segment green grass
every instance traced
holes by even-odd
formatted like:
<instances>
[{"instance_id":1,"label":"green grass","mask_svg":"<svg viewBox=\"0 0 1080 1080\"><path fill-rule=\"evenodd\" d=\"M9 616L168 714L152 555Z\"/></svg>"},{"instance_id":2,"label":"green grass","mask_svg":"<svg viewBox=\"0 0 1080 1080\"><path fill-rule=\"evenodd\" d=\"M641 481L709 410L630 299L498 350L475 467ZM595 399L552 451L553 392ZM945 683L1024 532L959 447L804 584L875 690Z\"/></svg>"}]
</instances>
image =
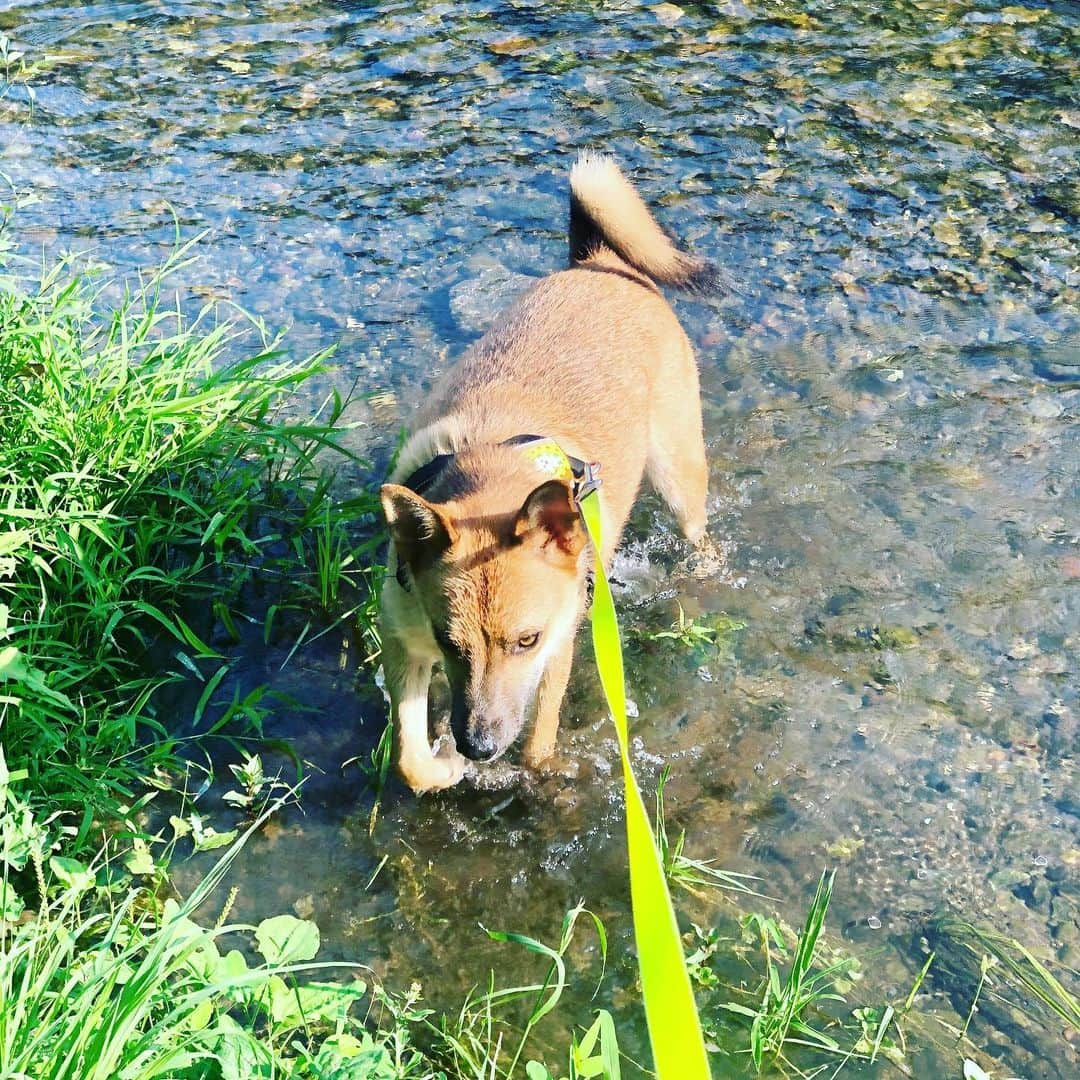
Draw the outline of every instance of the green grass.
<instances>
[{"instance_id":1,"label":"green grass","mask_svg":"<svg viewBox=\"0 0 1080 1080\"><path fill-rule=\"evenodd\" d=\"M293 393L325 368L325 354L299 362L284 358L261 325L221 322L209 307L189 321L163 298L164 278L184 264L186 246L162 270L109 302L92 277L63 261L31 283L10 271L0 275L0 728L10 769L25 774L26 788L75 826L80 842L89 842L92 823L131 814L147 764L136 753L169 756L172 725L156 711L157 690L179 678L221 679L222 656L208 638L216 625L237 634L236 598L254 575L289 588L270 614L338 604L345 575L368 576L353 607L340 617L360 619L373 634L373 569L358 569L360 554L349 549L347 523L375 510L370 491L349 503L334 502L323 464L328 452L339 457L343 400L332 394L314 419L292 420L287 411ZM253 337L257 348L235 358ZM297 637L312 635L310 618Z\"/></svg>"},{"instance_id":2,"label":"green grass","mask_svg":"<svg viewBox=\"0 0 1080 1080\"><path fill-rule=\"evenodd\" d=\"M704 860L691 858L684 853L686 831L682 829L674 843L669 837L664 799L666 785L670 777L670 766L665 766L659 775L655 797L654 833L656 845L662 861L665 875L669 883L685 890L698 897L702 896L706 890L719 889L765 898L753 889L749 882L760 880L757 876L723 870L714 866L714 860Z\"/></svg>"},{"instance_id":3,"label":"green grass","mask_svg":"<svg viewBox=\"0 0 1080 1080\"><path fill-rule=\"evenodd\" d=\"M841 958L821 967L816 962L816 955L832 893L835 874L823 872L793 951L789 950L780 926L775 919L754 912L746 917L745 926L758 940L765 972L754 1005L728 1001L719 1007L750 1020L748 1053L759 1072L767 1061L783 1060L788 1049L797 1045L840 1055L843 1051L837 1039L821 1028L820 1007L827 1002L845 1002L836 986L854 965L850 958ZM832 1020L826 1016L824 1023L828 1027Z\"/></svg>"},{"instance_id":4,"label":"green grass","mask_svg":"<svg viewBox=\"0 0 1080 1080\"><path fill-rule=\"evenodd\" d=\"M399 1024L382 1034L368 1020L372 1000L356 981L317 984L315 925L284 915L249 928L195 922L245 840L266 817L257 811L280 785L265 775L258 755L247 755L232 769L237 785L226 800L251 822L243 836L217 831L197 813L173 815L171 842L142 835L133 822L158 785L185 782L174 733L187 718L161 715L159 690L184 679L201 687L193 717L198 740L239 728L257 731L274 704L263 686L223 704L216 699L230 665L211 639L238 641L245 623L261 620L264 637L284 628L300 646L346 621L358 625L364 655L375 655L374 608L380 568L373 559L375 495L368 490L347 501L336 499L329 470L345 453L339 442L345 401L331 394L312 418L293 406L294 393L325 369L326 355L291 361L257 322L220 322L211 308L189 320L163 299L166 277L184 265L185 247L160 271L121 292L65 261L30 281L0 238L0 439L0 1002L0 1075L42 1078L363 1077L433 1076ZM196 850L232 845L186 902L167 901L169 856L177 840L188 837ZM264 960L254 966L223 942L246 933ZM367 520L369 539L356 541L353 525Z\"/></svg>"},{"instance_id":5,"label":"green grass","mask_svg":"<svg viewBox=\"0 0 1080 1080\"><path fill-rule=\"evenodd\" d=\"M551 1080L559 1074L528 1053L538 1024L556 1009L569 982L565 958L582 916L586 916L598 937L601 959L601 981L607 960L607 935L600 918L579 904L564 915L558 944L553 947L530 936L512 932L487 930L490 939L517 945L549 962L542 981L522 985L496 988L492 972L486 992L468 994L456 1017L423 1018L429 1031L432 1055L452 1076L470 1080L496 1080L525 1074L529 1080ZM598 1010L591 1026L581 1036L571 1035L566 1074L571 1078L595 1077L599 1080L620 1080L619 1050L613 1019L607 1010ZM513 1010L524 1003L527 1011L522 1023L515 1022Z\"/></svg>"},{"instance_id":6,"label":"green grass","mask_svg":"<svg viewBox=\"0 0 1080 1080\"><path fill-rule=\"evenodd\" d=\"M319 932L314 923L283 914L250 926L226 923L230 899L210 927L197 921L199 909L208 905L245 841L264 821L272 806L239 837L184 902L159 901L155 889L128 879L116 881L105 851L87 865L35 849L31 855L42 896L32 918L0 923L0 1076L49 1080L248 1080L253 1076L322 1080L327 1076L382 1078L416 1075L421 1054L400 1046L400 1033L371 1032L364 1022L371 1000L357 964L318 964ZM262 957L251 965L238 945ZM10 800L11 792L0 786L0 798Z\"/></svg>"},{"instance_id":7,"label":"green grass","mask_svg":"<svg viewBox=\"0 0 1080 1080\"><path fill-rule=\"evenodd\" d=\"M1024 1006L1040 1009L1072 1030L1080 1029L1080 996L1065 983L1070 980L1074 986L1080 983L1080 973L1047 959L1041 959L1015 938L952 916L941 916L934 921L934 934L949 950L954 960L978 969L978 981L960 1037L966 1036L984 987L990 989L996 998L1003 999L1006 988Z\"/></svg>"},{"instance_id":8,"label":"green grass","mask_svg":"<svg viewBox=\"0 0 1080 1080\"><path fill-rule=\"evenodd\" d=\"M357 963L319 963L320 936L315 922L281 914L252 925L227 922L234 894L224 892L225 877L245 843L282 804L280 795L252 820L183 902L159 898L176 837L151 859L143 851L119 873L106 847L87 863L50 854L41 829L23 829L24 861L39 880L39 902L32 914L13 907L0 926L0 1076L55 1080L249 1080L254 1077L300 1080L436 1080L448 1078L553 1080L554 1076L622 1080L614 1018L600 1009L587 1030L570 1036L566 1073L551 1072L530 1050L537 1025L555 1010L569 981L565 958L583 914L592 922L605 961L608 941L600 920L580 906L567 913L555 948L521 934L491 931L488 936L544 957L550 964L541 982L502 988L468 996L457 1017L436 1017L422 1005L418 986L401 996L390 992ZM32 823L32 813L0 778L5 815ZM250 760L238 769L248 792L259 786L260 769ZM516 1022L514 1007L523 1002L528 1012L523 1024Z\"/></svg>"}]
</instances>

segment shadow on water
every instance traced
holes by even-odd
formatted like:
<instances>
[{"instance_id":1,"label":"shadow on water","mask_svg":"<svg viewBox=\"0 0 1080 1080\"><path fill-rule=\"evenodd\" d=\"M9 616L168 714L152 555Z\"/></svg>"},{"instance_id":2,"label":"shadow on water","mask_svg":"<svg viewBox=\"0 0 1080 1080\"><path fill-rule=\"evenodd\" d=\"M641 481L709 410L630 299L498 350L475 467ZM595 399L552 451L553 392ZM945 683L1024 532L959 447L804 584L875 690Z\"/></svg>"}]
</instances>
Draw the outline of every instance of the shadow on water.
<instances>
[{"instance_id":1,"label":"shadow on water","mask_svg":"<svg viewBox=\"0 0 1080 1080\"><path fill-rule=\"evenodd\" d=\"M291 347L302 353L338 342L337 369L311 388L313 401L333 387L384 390L377 405L357 406L356 448L380 461L431 380L521 286L564 261L565 171L576 148L595 145L616 153L678 235L729 270L740 292L678 307L700 356L712 469L711 531L727 560L719 574L696 578L658 502L642 500L617 565L643 783L672 764L672 811L695 854L761 876L795 923L823 864L840 866L829 924L864 961L863 1000L902 999L919 967L930 916L944 910L990 924L1080 967L1080 806L1075 759L1080 713L1075 657L1080 639L1080 319L1077 314L1077 11L1069 3L1005 6L985 0L628 5L440 4L45 3L4 5L0 28L41 65L29 124L14 93L0 104L0 171L41 199L19 215L18 233L28 248L79 249L122 269L157 260L173 241L173 212L186 232L211 230L183 283L194 302L228 296L273 324L292 324ZM524 961L484 937L478 924L553 938L563 911L584 895L612 932L614 972L598 999L625 1010L632 980L615 750L583 646L561 741L576 777L556 776L514 799L453 793L419 803L393 787L369 838L370 795L352 758L368 754L383 724L383 701L341 633L289 656L292 641L246 644L234 678L241 688L267 683L287 699L267 724L312 765L301 803L252 844L243 861L238 910L245 917L291 909L318 920L328 956L364 960L392 981L420 978L431 1001L452 1008L466 988ZM974 1023L979 1043L1017 1076L1075 1076L1077 1045L1006 1010ZM686 652L646 638L675 619L678 605L695 618L725 614L745 625L720 653ZM958 1027L969 1002L953 984L931 984L930 1010ZM733 920L722 905L688 902L697 921ZM928 1056L922 1075L955 1074L955 1059ZM583 941L576 965L598 972L595 948Z\"/></svg>"}]
</instances>

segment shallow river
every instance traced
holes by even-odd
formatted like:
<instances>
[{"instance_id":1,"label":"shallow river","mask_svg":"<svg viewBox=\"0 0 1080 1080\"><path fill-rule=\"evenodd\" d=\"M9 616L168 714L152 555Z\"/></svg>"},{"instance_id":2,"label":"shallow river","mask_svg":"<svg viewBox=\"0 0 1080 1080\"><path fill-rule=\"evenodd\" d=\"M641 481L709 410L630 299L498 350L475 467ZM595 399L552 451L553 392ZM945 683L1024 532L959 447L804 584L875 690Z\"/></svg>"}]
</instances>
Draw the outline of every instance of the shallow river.
<instances>
[{"instance_id":1,"label":"shallow river","mask_svg":"<svg viewBox=\"0 0 1080 1080\"><path fill-rule=\"evenodd\" d=\"M719 573L697 578L661 504L642 500L616 565L643 784L671 763L669 812L695 856L758 875L788 921L798 923L822 867L839 866L829 930L864 966L851 1005L903 1000L943 912L995 927L1075 969L1080 966L1080 680L1080 348L1078 196L1080 13L1071 2L1005 5L987 0L733 0L712 4L52 2L0 2L0 30L39 64L32 117L18 85L0 101L0 173L39 200L18 213L14 234L29 252L75 249L119 269L156 263L181 235L210 230L180 282L197 298L230 298L290 332L297 354L337 343L336 371L315 387L381 391L376 404L356 406L358 448L380 464L430 381L523 285L565 261L566 171L579 147L615 153L670 229L728 270L739 291L677 306L700 357L711 463L711 533L726 557ZM320 923L327 957L366 961L398 988L418 977L433 1003L451 1007L494 966L511 982L528 966L509 946L487 943L478 924L555 938L563 911L581 897L608 922L614 962L597 1001L619 1008L629 1054L643 1046L632 988L617 759L583 639L560 742L579 775L548 780L531 796L454 795L418 802L394 789L369 839L370 795L346 759L369 751L382 725L382 701L364 672L327 637L280 669L290 644L246 651L237 677L295 695L311 712L279 710L271 731L292 735L316 771L298 812L252 844L237 880L243 917L295 909ZM994 1076L1078 1076L1077 1032L1003 1004L974 1017L969 1035L1000 1063ZM941 968L923 988L915 1076L959 1076L961 1055L944 1025L962 1026L974 988ZM701 622L730 617L723 647L689 650L647 637L675 620L679 605ZM688 918L733 930L736 908L721 899L678 901ZM598 959L584 944L573 956L583 987L569 1010L584 1021ZM742 1074L739 1058L717 1056L717 1075Z\"/></svg>"}]
</instances>

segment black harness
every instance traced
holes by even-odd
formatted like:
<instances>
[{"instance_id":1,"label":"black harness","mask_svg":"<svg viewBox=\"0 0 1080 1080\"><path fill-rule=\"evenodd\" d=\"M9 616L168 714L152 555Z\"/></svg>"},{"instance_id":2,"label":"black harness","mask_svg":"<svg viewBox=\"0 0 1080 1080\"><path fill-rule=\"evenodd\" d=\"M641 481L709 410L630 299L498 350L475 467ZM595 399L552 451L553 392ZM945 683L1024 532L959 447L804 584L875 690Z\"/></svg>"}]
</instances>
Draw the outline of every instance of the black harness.
<instances>
[{"instance_id":1,"label":"black harness","mask_svg":"<svg viewBox=\"0 0 1080 1080\"><path fill-rule=\"evenodd\" d=\"M455 458L455 453L444 453L436 456L415 470L403 481L401 485L422 496ZM600 485L599 473L600 469L599 463L589 463L563 452L573 474L573 494L576 502L580 503L583 498ZM497 445L526 447L532 444L554 442L548 437L529 434L510 437Z\"/></svg>"},{"instance_id":2,"label":"black harness","mask_svg":"<svg viewBox=\"0 0 1080 1080\"><path fill-rule=\"evenodd\" d=\"M600 486L602 481L599 476L600 466L599 462L588 462L565 453L560 447L559 451L569 464L573 479L572 491L575 502L580 506L581 501ZM453 461L456 455L452 453L443 453L436 456L415 470L401 482L402 486L422 496L430 489L437 479ZM531 434L522 434L507 439L497 445L527 447L535 444L556 443L548 437ZM405 565L399 562L395 576L398 584L406 591L411 591ZM591 605L595 575L590 571L587 577L588 601Z\"/></svg>"}]
</instances>

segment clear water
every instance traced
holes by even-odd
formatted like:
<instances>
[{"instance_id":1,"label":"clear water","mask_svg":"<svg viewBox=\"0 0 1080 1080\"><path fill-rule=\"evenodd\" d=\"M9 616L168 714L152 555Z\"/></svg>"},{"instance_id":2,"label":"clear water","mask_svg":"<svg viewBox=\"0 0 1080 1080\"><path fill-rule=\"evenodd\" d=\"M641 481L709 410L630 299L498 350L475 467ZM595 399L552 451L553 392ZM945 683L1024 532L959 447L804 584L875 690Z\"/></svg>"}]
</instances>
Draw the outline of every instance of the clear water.
<instances>
[{"instance_id":1,"label":"clear water","mask_svg":"<svg viewBox=\"0 0 1080 1080\"><path fill-rule=\"evenodd\" d=\"M229 296L290 333L297 353L338 344L334 385L385 391L381 405L357 407L359 447L381 462L426 385L525 282L563 264L567 169L578 147L600 147L618 156L668 226L742 285L739 294L677 306L700 356L712 468L711 531L728 560L722 572L695 578L662 506L644 498L617 566L643 783L671 763L671 813L694 855L757 874L796 923L823 865L840 866L829 927L865 966L853 1004L901 1000L920 965L934 913L952 912L993 926L1080 968L1080 787L1078 783L1080 596L1080 339L1077 159L1080 12L1069 2L1005 5L987 0L750 0L681 6L622 3L0 3L0 29L40 64L32 119L17 86L0 103L0 172L40 201L19 213L17 235L29 250L80 250L118 269L159 261L180 232L209 231L180 282L196 300ZM606 919L617 959L599 999L621 1010L628 1051L638 1051L614 748L584 646L560 739L579 776L548 780L533 797L389 795L373 839L366 834L370 799L348 758L369 751L383 719L380 696L327 638L280 668L291 643L246 649L238 679L292 693L308 711L282 709L273 732L293 735L315 770L303 809L253 844L239 880L241 915L295 909L318 919L329 956L366 961L397 986L419 977L434 1003L451 1006L494 965L514 978L527 962L485 938L478 924L554 938L564 910L581 897ZM1078 1074L1077 1035L997 1005L973 1019L972 1038L1000 1061L1000 1075L1066 1077ZM746 623L726 652L686 652L643 638L674 620L677 602L699 619L723 612ZM915 1037L917 1076L959 1075L960 1053L932 1018ZM973 989L944 971L929 980L921 1011L959 1027ZM730 903L679 901L694 920L734 926ZM574 965L595 976L596 954L583 946Z\"/></svg>"}]
</instances>

